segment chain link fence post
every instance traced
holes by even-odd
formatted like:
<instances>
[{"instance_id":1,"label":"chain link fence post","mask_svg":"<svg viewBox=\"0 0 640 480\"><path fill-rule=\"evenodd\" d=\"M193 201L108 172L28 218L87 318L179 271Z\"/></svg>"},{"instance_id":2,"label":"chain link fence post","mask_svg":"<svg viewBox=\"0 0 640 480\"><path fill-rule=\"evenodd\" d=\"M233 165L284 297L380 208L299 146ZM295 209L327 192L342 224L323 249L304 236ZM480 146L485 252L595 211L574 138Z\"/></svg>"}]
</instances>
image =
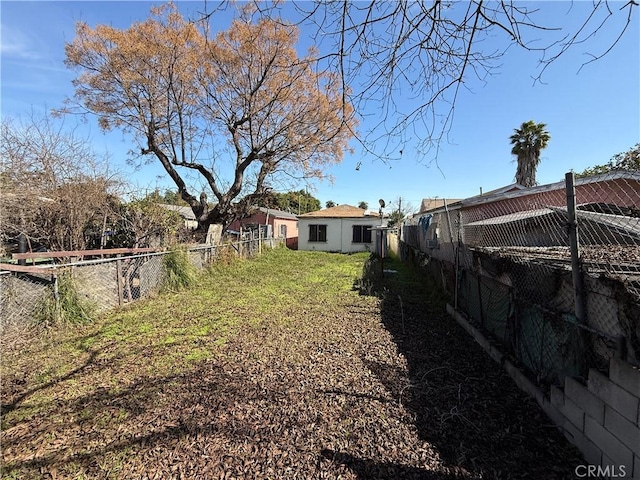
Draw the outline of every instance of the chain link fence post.
<instances>
[{"instance_id":1,"label":"chain link fence post","mask_svg":"<svg viewBox=\"0 0 640 480\"><path fill-rule=\"evenodd\" d=\"M568 221L567 226L571 260L572 278L574 291L575 313L577 321L581 324L586 324L586 320L584 296L582 272L579 253L579 239L576 202L575 180L573 171L565 174Z\"/></svg>"}]
</instances>

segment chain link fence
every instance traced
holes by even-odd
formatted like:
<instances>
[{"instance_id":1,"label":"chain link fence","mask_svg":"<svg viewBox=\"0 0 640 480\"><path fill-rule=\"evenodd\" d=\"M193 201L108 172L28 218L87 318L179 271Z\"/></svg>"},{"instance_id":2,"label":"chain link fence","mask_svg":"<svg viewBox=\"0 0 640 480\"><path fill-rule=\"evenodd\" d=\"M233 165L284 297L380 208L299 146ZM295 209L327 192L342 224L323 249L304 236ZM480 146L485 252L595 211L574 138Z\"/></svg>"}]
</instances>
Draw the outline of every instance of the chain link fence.
<instances>
[{"instance_id":1,"label":"chain link fence","mask_svg":"<svg viewBox=\"0 0 640 480\"><path fill-rule=\"evenodd\" d=\"M441 278L444 289L451 295L454 305L501 344L504 351L516 359L543 384L562 384L565 376L586 377L590 368L605 369L611 356L619 356L634 364L640 364L640 172L626 171L575 179L568 173L566 181L526 189L515 185L457 202L419 214L402 227L403 254L424 266L437 278Z\"/></svg>"},{"instance_id":2,"label":"chain link fence","mask_svg":"<svg viewBox=\"0 0 640 480\"><path fill-rule=\"evenodd\" d=\"M52 305L60 304L61 290L61 278L72 278L74 290L82 302L98 312L103 312L151 296L160 290L166 278L164 257L171 252L158 252L122 256L115 258L104 258L60 264L42 265L30 269L38 273L0 271L0 334L4 336L9 332L45 321ZM278 239L257 237L249 233L237 242L225 243L215 246L204 245L194 246L185 246L190 263L197 269L203 269L222 256L234 256L247 258L258 254L265 249L273 248L283 242Z\"/></svg>"}]
</instances>

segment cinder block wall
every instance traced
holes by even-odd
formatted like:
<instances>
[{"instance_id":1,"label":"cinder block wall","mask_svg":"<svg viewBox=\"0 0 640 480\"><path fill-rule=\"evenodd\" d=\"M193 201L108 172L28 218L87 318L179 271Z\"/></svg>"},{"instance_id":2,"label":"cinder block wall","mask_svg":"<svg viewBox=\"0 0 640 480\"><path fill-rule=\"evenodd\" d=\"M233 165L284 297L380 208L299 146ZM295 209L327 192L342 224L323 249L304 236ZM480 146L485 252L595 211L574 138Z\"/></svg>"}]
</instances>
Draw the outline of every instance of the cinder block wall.
<instances>
[{"instance_id":1,"label":"cinder block wall","mask_svg":"<svg viewBox=\"0 0 640 480\"><path fill-rule=\"evenodd\" d=\"M622 360L613 358L610 363L608 376L594 370L590 370L586 386L573 378L565 378L564 389L551 386L550 399L545 399L542 405L547 414L561 427L566 437L580 449L588 463L594 465L624 467L625 478L640 479L640 370Z\"/></svg>"}]
</instances>

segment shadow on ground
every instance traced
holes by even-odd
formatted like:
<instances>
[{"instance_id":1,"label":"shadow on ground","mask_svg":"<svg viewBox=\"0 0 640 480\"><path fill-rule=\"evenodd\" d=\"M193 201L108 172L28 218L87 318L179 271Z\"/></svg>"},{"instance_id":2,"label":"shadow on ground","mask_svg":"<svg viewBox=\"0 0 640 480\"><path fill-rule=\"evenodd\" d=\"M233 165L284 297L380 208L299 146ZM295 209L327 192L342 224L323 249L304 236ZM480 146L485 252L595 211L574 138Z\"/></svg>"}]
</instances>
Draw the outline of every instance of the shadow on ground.
<instances>
[{"instance_id":1,"label":"shadow on ground","mask_svg":"<svg viewBox=\"0 0 640 480\"><path fill-rule=\"evenodd\" d=\"M385 259L385 274L381 272L379 260L372 256L366 265L359 285L362 293L381 298L381 319L386 329L391 333L399 351L407 360L407 372L390 365L362 360L394 397L413 413L419 435L435 447L448 467L470 473L472 477L499 479L518 478L575 478L575 467L584 462L575 448L571 446L533 400L518 389L512 380L503 371L446 312L445 295L425 273L396 259ZM353 469L360 470L359 462L355 461Z\"/></svg>"}]
</instances>

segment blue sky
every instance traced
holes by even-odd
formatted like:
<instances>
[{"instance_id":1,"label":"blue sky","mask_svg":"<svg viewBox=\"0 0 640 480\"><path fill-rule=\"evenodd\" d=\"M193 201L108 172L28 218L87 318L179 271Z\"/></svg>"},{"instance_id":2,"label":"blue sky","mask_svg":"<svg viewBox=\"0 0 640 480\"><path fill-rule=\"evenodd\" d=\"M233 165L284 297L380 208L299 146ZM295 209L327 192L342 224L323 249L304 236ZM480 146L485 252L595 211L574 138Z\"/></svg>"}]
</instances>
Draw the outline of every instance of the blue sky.
<instances>
[{"instance_id":1,"label":"blue sky","mask_svg":"<svg viewBox=\"0 0 640 480\"><path fill-rule=\"evenodd\" d=\"M354 143L355 153L346 154L342 164L328 170L336 182L314 183L309 190L324 204L327 200L355 205L360 201L367 201L371 208L377 208L378 198L384 198L388 203L400 197L418 209L421 199L437 197L462 198L512 183L515 171L508 138L515 128L528 119L546 123L552 139L543 154L537 177L540 184L559 181L569 169L580 171L587 167L604 163L616 153L627 150L640 141L640 17L636 11L630 30L607 56L580 69L590 53L599 53L611 43L616 27L604 29L588 42L576 46L546 70L543 83L534 83L533 79L540 71L537 54L510 48L497 72L484 83L471 78L458 97L453 125L446 141L440 145L436 165L433 151L423 155L411 141L404 147L401 159L385 163L365 153ZM73 94L72 81L75 75L64 66L64 43L73 40L75 21L82 20L90 24L105 23L122 28L148 17L150 2L12 2L2 1L0 5L1 33L1 112L3 117L28 117L32 111L39 112L61 106L64 98ZM141 189L170 186L159 167L150 164L134 172L125 162L127 151L133 146L118 133L103 134L92 119L79 128L88 135L97 152L108 151L117 167ZM592 2L576 2L570 10L570 2L540 3L541 10L549 8L549 23L561 26L576 23ZM186 16L202 9L203 2L179 2L180 9ZM616 11L627 2L613 2L612 7L616 17L623 17ZM218 27L226 28L229 17L221 15ZM415 142L421 133L418 128L409 135ZM77 121L71 117L65 123L71 128ZM376 116L377 112L373 109L365 114Z\"/></svg>"}]
</instances>

